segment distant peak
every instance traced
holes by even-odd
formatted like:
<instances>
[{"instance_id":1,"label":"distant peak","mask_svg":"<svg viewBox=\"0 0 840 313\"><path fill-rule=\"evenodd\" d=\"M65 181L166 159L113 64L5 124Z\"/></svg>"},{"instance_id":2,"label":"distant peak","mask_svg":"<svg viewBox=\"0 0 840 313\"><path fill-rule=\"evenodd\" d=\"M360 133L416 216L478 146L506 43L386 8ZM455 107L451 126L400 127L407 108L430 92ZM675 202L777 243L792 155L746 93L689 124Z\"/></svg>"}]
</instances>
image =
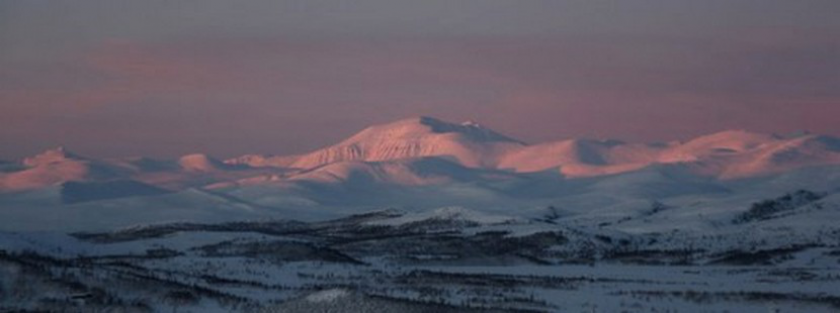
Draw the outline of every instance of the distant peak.
<instances>
[{"instance_id":1,"label":"distant peak","mask_svg":"<svg viewBox=\"0 0 840 313\"><path fill-rule=\"evenodd\" d=\"M189 154L181 157L178 162L184 170L193 171L207 171L216 170L224 167L224 163L209 156L205 154L196 153L192 154Z\"/></svg>"},{"instance_id":2,"label":"distant peak","mask_svg":"<svg viewBox=\"0 0 840 313\"><path fill-rule=\"evenodd\" d=\"M188 154L183 156L180 158L181 160L196 159L201 159L203 160L212 159L211 157L206 154L200 153L191 153L193 154Z\"/></svg>"},{"instance_id":3,"label":"distant peak","mask_svg":"<svg viewBox=\"0 0 840 313\"><path fill-rule=\"evenodd\" d=\"M46 150L34 156L24 159L24 164L28 166L35 166L58 162L70 159L74 159L79 160L84 159L76 154L71 152L63 146L59 146L54 148Z\"/></svg>"},{"instance_id":4,"label":"distant peak","mask_svg":"<svg viewBox=\"0 0 840 313\"><path fill-rule=\"evenodd\" d=\"M419 116L398 120L393 122L371 126L344 141L345 144L374 139L400 140L416 138L440 134L458 134L472 140L486 142L509 142L522 144L522 142L504 135L482 126L475 122L467 122L458 124L427 116Z\"/></svg>"},{"instance_id":5,"label":"distant peak","mask_svg":"<svg viewBox=\"0 0 840 313\"><path fill-rule=\"evenodd\" d=\"M736 151L742 151L752 149L762 145L778 141L780 138L775 135L757 132L753 132L744 130L728 130L698 137L685 143L685 146L696 148L703 147L721 149L726 149Z\"/></svg>"},{"instance_id":6,"label":"distant peak","mask_svg":"<svg viewBox=\"0 0 840 313\"><path fill-rule=\"evenodd\" d=\"M732 130L726 130L695 138L693 141L702 140L769 140L780 139L776 135L759 132L750 131L741 129L734 129Z\"/></svg>"}]
</instances>

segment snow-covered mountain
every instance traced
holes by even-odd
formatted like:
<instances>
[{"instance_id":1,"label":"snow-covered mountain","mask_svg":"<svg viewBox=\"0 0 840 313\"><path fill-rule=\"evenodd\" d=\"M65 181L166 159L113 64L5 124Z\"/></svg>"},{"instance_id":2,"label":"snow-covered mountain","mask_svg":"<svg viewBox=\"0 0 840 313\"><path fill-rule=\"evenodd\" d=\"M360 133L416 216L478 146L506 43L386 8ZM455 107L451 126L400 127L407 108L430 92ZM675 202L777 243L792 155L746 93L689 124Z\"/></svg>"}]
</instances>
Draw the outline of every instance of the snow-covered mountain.
<instances>
[{"instance_id":1,"label":"snow-covered mountain","mask_svg":"<svg viewBox=\"0 0 840 313\"><path fill-rule=\"evenodd\" d=\"M840 171L840 138L807 134L786 137L742 131L725 131L681 142L655 143L629 143L613 140L572 139L538 144L527 144L473 122L452 123L428 117L417 117L369 127L334 145L301 155L287 156L248 155L223 161L204 154L192 154L169 160L138 157L110 159L97 159L78 155L63 148L52 149L32 157L2 164L0 176L0 213L14 218L16 212L58 206L79 207L79 213L95 215L116 205L124 207L156 207L155 214L147 215L136 223L170 221L167 210L181 210L193 200L181 201L174 199L211 199L215 208L229 208L233 219L239 215L253 217L255 213L300 218L337 216L334 211L388 207L428 209L455 205L488 210L534 207L555 204L590 210L620 210L633 204L665 199L673 202L718 203L725 207L743 207L757 199L801 188L828 191L834 188L825 181L806 179L806 172L834 173Z\"/></svg>"},{"instance_id":2,"label":"snow-covered mountain","mask_svg":"<svg viewBox=\"0 0 840 313\"><path fill-rule=\"evenodd\" d=\"M455 124L423 116L370 127L335 145L297 156L248 155L224 161L200 153L167 160L139 157L95 160L59 147L26 159L0 163L0 309L55 311L77 308L81 311L209 311L228 311L269 306L281 312L310 312L314 310L387 311L483 312L490 308L544 312L565 311L701 311L721 302L727 311L764 312L770 304L786 311L835 312L837 307L840 251L840 139L808 134L787 137L730 130L682 142L647 144L607 140L573 139L529 145L474 123ZM660 296L652 303L638 301Z\"/></svg>"},{"instance_id":3,"label":"snow-covered mountain","mask_svg":"<svg viewBox=\"0 0 840 313\"><path fill-rule=\"evenodd\" d=\"M737 131L726 131L696 138L688 141L653 144L629 143L613 140L572 139L529 145L472 122L455 124L428 117L418 117L370 127L335 145L298 156L270 156L248 155L228 160L228 163L262 167L269 166L307 170L334 163L349 161L377 162L407 160L432 156L448 158L470 168L489 168L521 173L526 172L537 172L556 169L568 177L588 177L610 175L634 171L656 164L691 164L698 174L726 179L765 175L805 167L840 163L840 138L807 134L788 138L775 135Z\"/></svg>"},{"instance_id":4,"label":"snow-covered mountain","mask_svg":"<svg viewBox=\"0 0 840 313\"><path fill-rule=\"evenodd\" d=\"M111 179L126 174L121 168L99 161L82 157L71 152L62 147L59 147L25 159L21 162L23 166L17 170L0 173L0 191L13 191L39 188L59 184L70 181L80 181L103 180Z\"/></svg>"},{"instance_id":5,"label":"snow-covered mountain","mask_svg":"<svg viewBox=\"0 0 840 313\"><path fill-rule=\"evenodd\" d=\"M296 168L309 169L333 163L347 161L364 161L373 162L433 156L441 156L451 158L466 166L475 167L491 166L495 164L497 156L523 146L522 142L507 137L473 122L455 124L428 117L418 117L370 127L335 145L303 155L290 157L277 157L268 161L263 157L247 156L233 160L233 162L255 165L275 164Z\"/></svg>"},{"instance_id":6,"label":"snow-covered mountain","mask_svg":"<svg viewBox=\"0 0 840 313\"><path fill-rule=\"evenodd\" d=\"M201 172L220 171L225 170L231 167L221 161L204 154L191 154L180 157L178 163L183 170L190 171Z\"/></svg>"}]
</instances>

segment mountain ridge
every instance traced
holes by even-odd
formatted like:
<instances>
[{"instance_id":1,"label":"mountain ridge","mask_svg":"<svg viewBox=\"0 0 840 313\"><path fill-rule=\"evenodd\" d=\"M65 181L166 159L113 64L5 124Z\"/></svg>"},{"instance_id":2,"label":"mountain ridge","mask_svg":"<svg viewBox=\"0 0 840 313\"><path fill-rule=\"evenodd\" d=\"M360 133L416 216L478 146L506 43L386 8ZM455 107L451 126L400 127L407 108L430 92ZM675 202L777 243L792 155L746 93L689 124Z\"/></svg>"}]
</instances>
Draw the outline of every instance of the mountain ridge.
<instances>
[{"instance_id":1,"label":"mountain ridge","mask_svg":"<svg viewBox=\"0 0 840 313\"><path fill-rule=\"evenodd\" d=\"M430 117L420 116L370 126L332 145L303 154L286 156L246 155L222 161L201 153L186 155L176 160L161 160L142 158L99 160L82 156L60 147L23 159L20 167L11 167L0 173L0 191L25 190L58 184L69 181L97 181L113 179L133 179L154 185L166 182L168 188L180 186L195 187L241 182L256 183L272 183L280 181L300 181L308 178L323 182L325 177L314 178L319 168L326 167L336 174L335 182L347 182L350 175L374 175L377 180L399 182L410 185L439 181L452 181L456 177L429 168L428 164L456 164L460 171L489 170L518 174L545 172L554 172L568 179L607 176L638 171L656 165L685 164L695 175L727 180L776 174L804 167L840 164L840 138L806 133L788 137L741 130L727 130L682 141L673 141L659 144L631 143L615 140L571 139L531 144L510 137L474 122L453 123ZM428 162L429 158L436 158L447 162Z\"/></svg>"}]
</instances>

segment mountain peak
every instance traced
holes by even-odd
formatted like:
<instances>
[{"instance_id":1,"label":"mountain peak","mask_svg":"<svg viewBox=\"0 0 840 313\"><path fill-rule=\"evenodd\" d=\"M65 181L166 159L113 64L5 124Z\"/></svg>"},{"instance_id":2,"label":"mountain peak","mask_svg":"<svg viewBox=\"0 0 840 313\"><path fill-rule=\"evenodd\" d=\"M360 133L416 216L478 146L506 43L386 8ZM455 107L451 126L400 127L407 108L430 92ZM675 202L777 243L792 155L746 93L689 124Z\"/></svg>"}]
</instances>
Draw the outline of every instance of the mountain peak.
<instances>
[{"instance_id":1,"label":"mountain peak","mask_svg":"<svg viewBox=\"0 0 840 313\"><path fill-rule=\"evenodd\" d=\"M521 144L523 142L501 134L483 126L473 121L469 121L459 124L449 122L429 116L418 116L389 123L376 125L369 127L345 141L346 144L373 139L408 140L412 140L424 137L445 134L450 134L462 136L467 140L481 142L507 142Z\"/></svg>"},{"instance_id":2,"label":"mountain peak","mask_svg":"<svg viewBox=\"0 0 840 313\"><path fill-rule=\"evenodd\" d=\"M474 123L464 124L457 124L426 116L421 116L399 120L389 123L371 126L349 138L333 146L303 155L291 165L298 168L311 168L339 161L380 161L433 156L444 156L456 159L468 166L480 166L492 164L499 153L525 145L521 142Z\"/></svg>"},{"instance_id":3,"label":"mountain peak","mask_svg":"<svg viewBox=\"0 0 840 313\"><path fill-rule=\"evenodd\" d=\"M188 171L195 171L199 172L208 171L212 171L220 169L226 166L224 163L205 154L196 153L183 156L178 160L179 165L184 169Z\"/></svg>"},{"instance_id":4,"label":"mountain peak","mask_svg":"<svg viewBox=\"0 0 840 313\"><path fill-rule=\"evenodd\" d=\"M735 151L745 151L766 144L778 141L780 137L770 134L741 130L727 130L699 137L685 143L683 147L690 148L702 148L707 149L709 148L724 149Z\"/></svg>"},{"instance_id":5,"label":"mountain peak","mask_svg":"<svg viewBox=\"0 0 840 313\"><path fill-rule=\"evenodd\" d=\"M31 167L35 166L42 165L64 161L69 159L82 160L83 158L76 154L71 152L63 146L58 147L46 150L34 156L30 157L24 159L24 164Z\"/></svg>"},{"instance_id":6,"label":"mountain peak","mask_svg":"<svg viewBox=\"0 0 840 313\"><path fill-rule=\"evenodd\" d=\"M778 136L772 134L741 129L728 129L701 136L695 139L706 138L742 138L740 139L749 138L774 139L778 139Z\"/></svg>"}]
</instances>

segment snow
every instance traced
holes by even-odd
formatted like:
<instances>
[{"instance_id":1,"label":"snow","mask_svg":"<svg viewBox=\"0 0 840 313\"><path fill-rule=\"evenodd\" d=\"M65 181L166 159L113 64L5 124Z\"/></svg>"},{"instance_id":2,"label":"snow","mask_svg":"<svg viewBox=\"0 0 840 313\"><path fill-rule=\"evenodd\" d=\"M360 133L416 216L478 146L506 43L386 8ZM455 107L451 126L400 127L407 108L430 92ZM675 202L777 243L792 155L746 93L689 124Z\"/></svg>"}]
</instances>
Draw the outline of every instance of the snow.
<instances>
[{"instance_id":1,"label":"snow","mask_svg":"<svg viewBox=\"0 0 840 313\"><path fill-rule=\"evenodd\" d=\"M178 162L182 168L188 171L213 171L222 169L225 167L224 163L209 156L204 154L190 154L184 156L180 158Z\"/></svg>"},{"instance_id":2,"label":"snow","mask_svg":"<svg viewBox=\"0 0 840 313\"><path fill-rule=\"evenodd\" d=\"M664 199L662 207L653 211L649 201L621 197L594 205L591 199L577 199L579 206L566 204L551 210L543 206L501 210L482 208L448 207L428 210L420 209L400 213L394 210L377 215L357 226L352 220L333 227L316 226L324 233L263 234L242 229L235 231L184 230L153 237L140 237L105 243L81 240L60 232L0 232L0 249L13 253L32 252L69 261L79 259L96 265L80 262L84 270L71 269L76 262L53 262L55 277L86 277L83 282L96 285L132 271L197 288L209 288L248 299L255 305L293 304L302 302L333 307L367 295L404 300L399 303L434 302L458 306L545 311L623 311L722 311L763 312L768 304L786 311L833 312L828 302L838 296L838 229L835 222L840 216L840 194L835 192L821 199L819 208L794 196L795 213L739 226L730 221L757 197L776 198L778 190L787 190L786 184L756 191L751 184L766 186L766 182L742 182L725 185L736 194L686 195ZM588 266L561 257L568 254L591 250L597 259L624 240L631 247L656 251L702 250L690 266L633 265L602 258ZM283 251L243 251L238 255L215 255L206 253L203 246L269 244L279 242L307 243L336 250L361 260L364 264L311 261L276 261ZM490 238L485 241L468 241L467 246L494 245L496 240L512 240L526 247L544 240L527 241L526 237L543 233L560 233L563 239L546 248L548 262L542 265L483 254L458 256L460 239ZM778 259L773 265L717 265L712 262L722 253L770 250L797 246L809 248ZM165 293L143 284L139 290L118 279L109 290L128 298L156 299ZM427 223L448 225L444 232L426 231L420 237L408 236L392 230ZM35 282L36 278L15 279L21 274L0 261L0 285L6 286L15 281ZM202 300L177 311L232 310L231 303L219 308L214 300ZM389 254L390 247L418 247L417 251L403 255ZM64 297L63 292L38 285L40 295ZM840 175L823 170L819 181L833 183ZM156 310L174 310L167 304L153 300ZM364 254L364 247L383 249L381 254ZM168 251L170 256L155 257L153 252ZM144 225L133 230L149 230L155 226ZM764 295L770 298L748 298L752 295ZM162 291L172 284L157 285ZM312 225L337 225L326 222ZM352 227L344 234L341 228ZM360 236L346 238L347 233ZM700 295L704 302L695 302Z\"/></svg>"},{"instance_id":3,"label":"snow","mask_svg":"<svg viewBox=\"0 0 840 313\"><path fill-rule=\"evenodd\" d=\"M290 166L298 168L312 168L331 163L343 161L382 161L429 156L441 156L453 158L466 166L473 167L492 164L496 154L521 146L522 143L483 127L474 124L466 125L452 124L428 117L420 117L402 120L383 125L372 126L333 146L304 155Z\"/></svg>"},{"instance_id":4,"label":"snow","mask_svg":"<svg viewBox=\"0 0 840 313\"><path fill-rule=\"evenodd\" d=\"M58 147L56 148L47 150L37 155L23 159L23 164L30 167L36 167L34 166L44 165L61 162L69 160L84 160L74 153L70 152L64 147Z\"/></svg>"},{"instance_id":5,"label":"snow","mask_svg":"<svg viewBox=\"0 0 840 313\"><path fill-rule=\"evenodd\" d=\"M305 297L305 300L311 302L331 302L335 301L340 298L346 297L350 295L350 291L343 289L330 289L313 293Z\"/></svg>"},{"instance_id":6,"label":"snow","mask_svg":"<svg viewBox=\"0 0 840 313\"><path fill-rule=\"evenodd\" d=\"M211 288L265 304L291 300L330 307L371 295L458 305L560 311L616 311L689 310L763 312L768 304L789 311L832 311L817 300L826 295L837 298L840 195L840 139L809 134L787 137L731 130L681 142L643 144L604 140L577 139L529 145L472 122L456 124L422 116L371 127L331 147L298 156L248 155L223 162L201 153L170 160L141 158L97 159L80 156L61 148L3 165L0 175L0 251L19 253L30 251L65 260L101 261L81 272L56 262L56 273L89 273L87 283L104 283L130 271L142 271L192 286ZM185 230L121 242L99 243L78 239L67 232L95 232L132 229L139 232L179 222L215 224L239 221L287 221L306 221L320 234L274 235L245 230ZM204 255L201 248L219 244L271 244L276 242L302 244L342 253L365 264L312 261L279 261L255 252L224 256ZM693 266L627 265L609 252L685 251ZM550 243L535 260L526 255L478 255L459 260L460 247L493 245L496 240L508 240L511 247ZM826 196L814 201L792 197L783 211L740 223L733 222L757 202L777 199L803 188ZM795 250L781 258L767 257L773 266L725 266L714 263L729 254L780 250ZM364 254L392 240L387 247L419 245L410 255ZM0 287L5 290L22 271L0 261ZM471 275L465 282L437 281L413 272ZM230 311L232 307L202 300L184 311ZM743 299L743 292L783 295L778 302ZM503 289L491 284L501 275L521 285ZM568 264L584 253L596 263L592 265ZM709 303L695 303L690 295L718 296ZM162 258L149 254L162 249L179 252ZM531 298L540 301L519 303L504 301ZM168 304L154 303L156 310L169 310ZM816 279L799 280L797 273ZM661 263L674 262L666 254ZM45 289L48 296L62 294Z\"/></svg>"},{"instance_id":7,"label":"snow","mask_svg":"<svg viewBox=\"0 0 840 313\"><path fill-rule=\"evenodd\" d=\"M808 134L786 137L742 131L726 131L682 142L644 144L605 140L576 139L530 145L504 135L475 122L452 123L428 117L417 117L369 127L337 144L300 156L270 156L248 155L223 162L204 154L191 154L172 161L133 157L102 160L78 155L60 147L20 161L0 172L0 230L99 229L142 224L190 220L200 222L269 218L324 219L377 209L395 208L414 213L455 206L494 215L533 219L532 213L550 205L564 208L579 220L606 223L642 212L654 199L676 207L683 225L670 226L703 228L708 219L746 209L751 203L803 188L836 193L840 177L840 138ZM121 192L99 192L112 187L121 187Z\"/></svg>"}]
</instances>

